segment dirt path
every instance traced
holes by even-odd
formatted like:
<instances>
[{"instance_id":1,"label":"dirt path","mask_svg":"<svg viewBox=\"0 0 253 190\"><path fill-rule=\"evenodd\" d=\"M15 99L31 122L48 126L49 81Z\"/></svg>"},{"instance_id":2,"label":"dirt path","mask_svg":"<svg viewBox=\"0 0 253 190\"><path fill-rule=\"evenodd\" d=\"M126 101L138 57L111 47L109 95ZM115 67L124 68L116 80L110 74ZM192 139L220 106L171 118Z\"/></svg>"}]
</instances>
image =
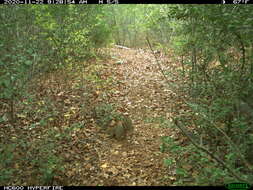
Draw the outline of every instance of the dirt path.
<instances>
[{"instance_id":1,"label":"dirt path","mask_svg":"<svg viewBox=\"0 0 253 190\"><path fill-rule=\"evenodd\" d=\"M22 112L24 107L20 106L18 126L17 130L11 131L9 127L4 128L0 133L2 137L6 137L6 142L11 139L13 144L18 145L14 160L12 167L17 171L13 177L10 185L69 185L80 186L87 185L92 186L109 185L170 185L175 179L175 172L173 168L165 168L163 159L172 157L169 153L161 153L160 148L163 136L177 136L176 132L171 128L172 108L178 97L174 94L163 79L153 55L140 50L110 48L108 51L111 55L109 60L91 60L91 63L84 63L86 70L78 69L69 72L68 70L56 73L52 72L38 79L35 90L37 97L36 101L30 105L30 101L26 100L28 107L28 112ZM135 129L133 135L122 141L109 138L95 123L91 115L92 107L101 102L117 104L117 111L128 114L132 120ZM166 67L171 74L175 73L173 64L169 63ZM27 146L23 146L23 141L28 142ZM92 75L100 78L88 78ZM23 147L30 147L25 152ZM171 84L176 82L169 78ZM44 117L45 123L40 122Z\"/></svg>"},{"instance_id":2,"label":"dirt path","mask_svg":"<svg viewBox=\"0 0 253 190\"><path fill-rule=\"evenodd\" d=\"M104 185L169 185L169 180L165 181L165 176L171 175L171 171L164 167L163 163L165 158L170 155L160 152L159 148L161 144L161 137L166 135L168 136L174 133L170 128L162 127L160 121L163 119L169 119L170 115L170 106L172 94L165 87L165 83L160 72L159 72L154 58L152 54L141 51L120 49L111 49L111 54L114 59L110 60L111 67L106 71L113 73L117 79L121 81L121 84L112 96L113 101L122 106L125 112L128 112L133 121L135 128L134 136L123 142L117 142L116 140L108 139L99 151L101 151L100 155L101 169L102 174L105 180L103 180Z\"/></svg>"},{"instance_id":3,"label":"dirt path","mask_svg":"<svg viewBox=\"0 0 253 190\"><path fill-rule=\"evenodd\" d=\"M128 136L126 140L122 141L118 141L110 138L94 124L93 118L91 124L86 124L84 128L76 131L72 136L72 140L65 143L61 156L65 161L64 165L66 171L63 178L59 178L58 183L61 184L68 179L66 185L90 185L94 186L101 185L106 185L110 186L115 185L170 185L175 178L175 172L173 168L166 168L164 165L164 159L172 156L168 153L161 153L160 148L163 136L177 136L176 132L171 128L170 119L172 116L172 109L177 97L170 89L163 79L162 75L159 71L157 64L153 55L147 52L129 49L108 49L111 55L111 59L95 64L102 64L104 68L98 72L103 81L111 81L99 90L99 96L108 95L106 102L116 103L118 111L128 114L132 120L134 125L134 133L132 137ZM72 119L76 124L77 120L84 121L80 117L84 114L78 114ZM172 73L174 65L170 63L165 67ZM72 95L72 97L77 97L77 95ZM173 80L169 78L172 84ZM80 106L76 105L78 110ZM105 101L102 97L101 101Z\"/></svg>"}]
</instances>

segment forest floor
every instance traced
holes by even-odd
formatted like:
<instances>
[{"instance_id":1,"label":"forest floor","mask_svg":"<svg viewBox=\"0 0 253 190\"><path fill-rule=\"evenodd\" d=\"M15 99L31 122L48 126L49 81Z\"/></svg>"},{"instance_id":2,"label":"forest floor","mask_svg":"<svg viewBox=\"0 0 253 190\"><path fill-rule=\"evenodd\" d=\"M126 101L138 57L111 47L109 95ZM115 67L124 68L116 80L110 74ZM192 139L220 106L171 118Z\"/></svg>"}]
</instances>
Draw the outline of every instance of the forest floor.
<instances>
[{"instance_id":1,"label":"forest floor","mask_svg":"<svg viewBox=\"0 0 253 190\"><path fill-rule=\"evenodd\" d=\"M34 79L31 84L35 95L30 98L24 98L16 106L16 113L17 119L14 126L10 125L7 118L0 129L1 142L6 148L0 150L4 153L1 162L4 168L2 181L0 185L88 185L96 186L105 185L172 185L176 179L175 168L164 166L164 160L172 157L171 153L161 151L162 137L168 136L180 141L183 140L172 126L173 111L180 108L174 102L180 102L180 96L172 90L171 85L179 87L178 83L182 81L177 75L178 64L162 55L158 55L168 80L163 78L154 55L148 51L131 49L109 48L104 53L110 58L94 60L84 67L85 71L79 68L53 72ZM102 102L117 104L117 111L127 114L133 120L134 132L132 136L127 136L126 140L118 141L107 136L95 123L89 112L91 107Z\"/></svg>"},{"instance_id":2,"label":"forest floor","mask_svg":"<svg viewBox=\"0 0 253 190\"><path fill-rule=\"evenodd\" d=\"M77 182L73 179L72 185L80 184L99 185L170 185L175 179L175 171L171 168L165 167L163 160L170 157L170 153L162 153L160 149L162 142L161 138L165 136L176 136L176 132L170 128L172 114L171 110L177 98L174 92L170 90L159 69L153 54L142 50L111 48L110 53L112 58L100 64L107 65L100 72L100 77L105 79L109 76L115 81L121 81L116 85L111 86L107 93L111 102L115 103L119 106L118 110L128 114L133 121L134 129L134 135L128 138L124 141L119 141L109 138L100 131L96 132L98 139L94 145L98 158L98 166L87 164L82 167L91 171L85 171L86 175L82 178L78 177L81 181ZM166 64L166 69L171 72L177 68L177 64L171 63L168 59L160 57L159 60ZM171 78L167 78L171 83L176 82ZM90 131L98 130L93 127ZM103 92L96 92L99 94ZM90 174L89 178L87 174Z\"/></svg>"}]
</instances>

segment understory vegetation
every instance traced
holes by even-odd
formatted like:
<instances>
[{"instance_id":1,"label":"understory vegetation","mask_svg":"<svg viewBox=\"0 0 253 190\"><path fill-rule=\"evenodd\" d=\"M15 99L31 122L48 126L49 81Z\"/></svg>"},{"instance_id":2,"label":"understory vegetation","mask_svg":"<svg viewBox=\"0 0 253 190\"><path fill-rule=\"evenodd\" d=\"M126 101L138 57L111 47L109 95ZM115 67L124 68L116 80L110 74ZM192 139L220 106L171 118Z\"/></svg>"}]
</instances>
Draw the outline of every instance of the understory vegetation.
<instances>
[{"instance_id":1,"label":"understory vegetation","mask_svg":"<svg viewBox=\"0 0 253 190\"><path fill-rule=\"evenodd\" d=\"M93 5L37 6L33 5L19 6L0 6L0 90L0 185L180 185L222 185L238 181L252 184L253 180L253 7L236 5L150 5ZM96 123L103 123L103 128L110 127L116 130L111 136L121 137L117 139L107 136ZM126 126L134 130L132 136L125 134ZM94 115L94 110L98 110L99 116Z\"/></svg>"}]
</instances>

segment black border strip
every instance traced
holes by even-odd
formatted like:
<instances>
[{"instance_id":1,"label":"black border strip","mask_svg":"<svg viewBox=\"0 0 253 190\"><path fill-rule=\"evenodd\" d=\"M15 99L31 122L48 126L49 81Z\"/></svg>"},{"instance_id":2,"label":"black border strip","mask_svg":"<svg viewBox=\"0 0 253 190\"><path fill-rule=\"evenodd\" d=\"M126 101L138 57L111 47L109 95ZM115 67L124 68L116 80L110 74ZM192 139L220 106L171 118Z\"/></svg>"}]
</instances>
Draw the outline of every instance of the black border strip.
<instances>
[{"instance_id":1,"label":"black border strip","mask_svg":"<svg viewBox=\"0 0 253 190\"><path fill-rule=\"evenodd\" d=\"M252 4L253 0L0 0L1 4Z\"/></svg>"},{"instance_id":2,"label":"black border strip","mask_svg":"<svg viewBox=\"0 0 253 190\"><path fill-rule=\"evenodd\" d=\"M106 190L107 189L115 189L119 190L124 189L146 189L144 190L151 189L167 190L174 189L178 189L176 190L185 189L189 190L188 189L211 190L217 189L220 190L228 190L224 187L226 186L109 186L96 186L98 187L92 186L0 186L0 190L74 190L79 189L86 190L96 189L98 188Z\"/></svg>"}]
</instances>

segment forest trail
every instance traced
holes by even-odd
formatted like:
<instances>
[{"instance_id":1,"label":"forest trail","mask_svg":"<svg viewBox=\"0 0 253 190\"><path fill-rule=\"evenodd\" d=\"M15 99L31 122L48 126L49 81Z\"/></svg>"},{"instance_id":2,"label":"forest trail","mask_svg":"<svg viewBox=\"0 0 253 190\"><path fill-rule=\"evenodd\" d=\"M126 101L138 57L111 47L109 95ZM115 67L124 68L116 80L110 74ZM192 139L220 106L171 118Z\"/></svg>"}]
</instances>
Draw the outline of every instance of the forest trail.
<instances>
[{"instance_id":1,"label":"forest trail","mask_svg":"<svg viewBox=\"0 0 253 190\"><path fill-rule=\"evenodd\" d=\"M0 29L3 36L0 41L1 50L0 63L0 186L114 186L127 185L131 186L152 185L172 186L201 185L215 186L238 182L252 184L253 180L253 42L252 34L253 26L253 6L169 5L131 4L133 5L107 6L94 5L88 6L46 6L42 8L10 6L0 7L1 24ZM8 4L16 3L16 0L4 0ZM134 128L133 134L126 133Z\"/></svg>"},{"instance_id":2,"label":"forest trail","mask_svg":"<svg viewBox=\"0 0 253 190\"><path fill-rule=\"evenodd\" d=\"M92 60L90 64L85 63L87 70L83 71L77 67L72 73L67 70L50 73L38 79L35 90L38 98L36 105L31 104L31 112L35 116L26 115L19 114L18 126L22 126L13 131L7 127L3 127L0 136L6 138L6 142L10 139L19 146L15 153L15 160L21 160L14 165L18 172L13 180L13 184L32 185L39 185L113 186L171 185L176 180L174 168L165 167L164 160L172 157L168 152L161 152L162 136L178 137L176 131L172 129L170 121L173 116L172 112L173 106L178 100L178 96L167 86L168 81L164 80L156 62L154 55L148 51L129 49L110 48L105 50L106 55L110 55L108 59ZM90 113L93 107L102 102L117 105L117 111L128 115L133 120L134 134L121 141L111 138L97 125ZM164 57L160 57L170 75L168 79L170 83L177 85L178 80L172 79L172 74L176 74L177 65ZM55 103L50 105L56 114L55 116L50 116L48 122L40 123L36 119L47 115L49 111L44 102L49 99ZM98 75L99 79L93 78L81 80L83 76L88 77ZM23 151L23 142L30 146L29 150ZM38 164L43 170L36 169ZM29 160L27 163L22 160ZM36 121L36 126L32 123ZM39 153L34 154L35 150Z\"/></svg>"},{"instance_id":3,"label":"forest trail","mask_svg":"<svg viewBox=\"0 0 253 190\"><path fill-rule=\"evenodd\" d=\"M103 75L113 75L114 80L120 81L120 85L115 87L113 94L110 95L111 101L120 105L122 112L127 112L133 121L135 129L133 136L122 142L119 142L113 139L105 138L100 147L96 147L99 156L100 174L97 178L104 185L170 185L168 180L173 180L173 172L164 166L164 159L169 157L168 153L163 153L160 151L161 139L162 136L173 136L175 132L165 125L161 125L161 121L169 119L171 115L170 111L174 94L168 89L152 53L141 50L111 48L110 51L112 59L107 64L109 65L105 71L103 71ZM165 175L168 178L165 180Z\"/></svg>"}]
</instances>

